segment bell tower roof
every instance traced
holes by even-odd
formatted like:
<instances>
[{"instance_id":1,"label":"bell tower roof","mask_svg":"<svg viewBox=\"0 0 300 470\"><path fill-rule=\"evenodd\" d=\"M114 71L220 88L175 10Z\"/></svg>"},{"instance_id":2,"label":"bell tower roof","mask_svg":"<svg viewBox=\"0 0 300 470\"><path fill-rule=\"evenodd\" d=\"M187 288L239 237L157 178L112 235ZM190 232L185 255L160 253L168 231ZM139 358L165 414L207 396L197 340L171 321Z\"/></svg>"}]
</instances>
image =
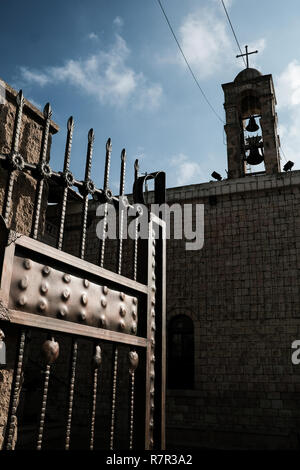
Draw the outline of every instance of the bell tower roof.
<instances>
[{"instance_id":1,"label":"bell tower roof","mask_svg":"<svg viewBox=\"0 0 300 470\"><path fill-rule=\"evenodd\" d=\"M262 76L262 73L257 70L258 69L250 68L246 68L239 72L238 75L235 77L234 82L236 83L240 83L242 82L251 80L258 77Z\"/></svg>"}]
</instances>

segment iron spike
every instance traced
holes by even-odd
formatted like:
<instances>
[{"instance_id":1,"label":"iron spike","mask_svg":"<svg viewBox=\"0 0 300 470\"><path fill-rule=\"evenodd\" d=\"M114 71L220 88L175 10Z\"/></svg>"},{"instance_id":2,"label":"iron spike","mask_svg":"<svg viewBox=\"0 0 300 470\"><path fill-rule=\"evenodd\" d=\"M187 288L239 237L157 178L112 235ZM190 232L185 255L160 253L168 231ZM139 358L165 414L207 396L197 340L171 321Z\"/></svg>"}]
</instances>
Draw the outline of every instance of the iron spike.
<instances>
[{"instance_id":1,"label":"iron spike","mask_svg":"<svg viewBox=\"0 0 300 470\"><path fill-rule=\"evenodd\" d=\"M70 116L67 123L67 128L69 132L73 131L74 127L74 120L73 116Z\"/></svg>"},{"instance_id":2,"label":"iron spike","mask_svg":"<svg viewBox=\"0 0 300 470\"><path fill-rule=\"evenodd\" d=\"M106 152L110 152L112 151L112 147L111 138L108 138L106 145Z\"/></svg>"},{"instance_id":3,"label":"iron spike","mask_svg":"<svg viewBox=\"0 0 300 470\"><path fill-rule=\"evenodd\" d=\"M92 143L94 141L95 135L94 137L94 132L93 128L91 128L88 133L88 142Z\"/></svg>"},{"instance_id":4,"label":"iron spike","mask_svg":"<svg viewBox=\"0 0 300 470\"><path fill-rule=\"evenodd\" d=\"M52 109L50 104L48 101L45 106L43 110L43 114L45 118L46 119L47 119L51 118L52 114Z\"/></svg>"},{"instance_id":5,"label":"iron spike","mask_svg":"<svg viewBox=\"0 0 300 470\"><path fill-rule=\"evenodd\" d=\"M16 97L16 102L18 106L21 106L24 102L24 97L22 89L20 89L20 90Z\"/></svg>"}]
</instances>

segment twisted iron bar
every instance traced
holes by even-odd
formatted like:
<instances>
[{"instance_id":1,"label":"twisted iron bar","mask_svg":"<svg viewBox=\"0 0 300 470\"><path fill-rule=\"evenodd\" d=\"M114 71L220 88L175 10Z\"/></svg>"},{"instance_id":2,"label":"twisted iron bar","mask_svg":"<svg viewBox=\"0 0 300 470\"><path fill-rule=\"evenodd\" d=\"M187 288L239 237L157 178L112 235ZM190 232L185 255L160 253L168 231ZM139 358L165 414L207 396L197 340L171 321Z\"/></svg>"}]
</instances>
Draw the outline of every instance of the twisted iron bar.
<instances>
[{"instance_id":1,"label":"twisted iron bar","mask_svg":"<svg viewBox=\"0 0 300 470\"><path fill-rule=\"evenodd\" d=\"M138 250L138 223L139 225L138 218L137 218L135 222L135 232L134 247L134 251L133 270L133 278L136 282L137 278L137 270ZM139 163L138 159L136 159L134 165L134 179L135 183L138 178L139 172Z\"/></svg>"},{"instance_id":2,"label":"twisted iron bar","mask_svg":"<svg viewBox=\"0 0 300 470\"><path fill-rule=\"evenodd\" d=\"M109 177L110 167L111 153L112 149L111 140L110 138L107 140L106 147L105 169L104 176L104 183L103 190L107 195L108 189ZM107 219L107 210L108 206L107 202L105 203L104 212L103 227L102 240L100 252L100 258L99 262L101 268L104 266L105 244L106 233Z\"/></svg>"},{"instance_id":3,"label":"twisted iron bar","mask_svg":"<svg viewBox=\"0 0 300 470\"><path fill-rule=\"evenodd\" d=\"M111 421L110 440L110 450L114 450L114 440L115 424L115 420L116 412L115 414L116 404L116 400L117 382L118 360L118 349L116 345L114 345L114 349L113 353L114 357L113 374L112 395Z\"/></svg>"},{"instance_id":4,"label":"twisted iron bar","mask_svg":"<svg viewBox=\"0 0 300 470\"><path fill-rule=\"evenodd\" d=\"M18 155L19 149L20 132L21 128L22 117L24 102L24 98L22 90L20 90L16 98L16 102L17 106L14 124L14 128L12 146L12 152L10 156L10 163L13 163L13 159ZM7 184L5 202L3 206L3 215L5 223L8 224L11 209L12 197L13 190L15 178L15 173L16 167L12 164L9 170L9 176Z\"/></svg>"},{"instance_id":5,"label":"twisted iron bar","mask_svg":"<svg viewBox=\"0 0 300 470\"><path fill-rule=\"evenodd\" d=\"M37 240L38 234L38 229L39 225L42 200L45 176L47 176L43 172L43 167L46 162L48 145L49 137L49 132L52 113L51 107L49 103L47 103L44 108L43 115L44 113L45 122L43 136L42 150L41 151L39 166L41 173L38 183L37 192L37 196L35 204L34 213L34 217L32 233L32 238Z\"/></svg>"},{"instance_id":6,"label":"twisted iron bar","mask_svg":"<svg viewBox=\"0 0 300 470\"><path fill-rule=\"evenodd\" d=\"M122 268L123 236L124 214L124 209L123 205L122 196L124 196L125 188L125 184L126 162L126 152L124 148L121 153L121 162L120 181L120 185L119 196L120 194L119 203L121 200L122 204L119 204L119 212L120 210L119 217L120 224L119 229L118 252L118 263L117 270L118 274L121 274Z\"/></svg>"},{"instance_id":7,"label":"twisted iron bar","mask_svg":"<svg viewBox=\"0 0 300 470\"><path fill-rule=\"evenodd\" d=\"M71 152L72 143L74 127L74 120L72 116L68 119L67 128L67 136L66 143L64 160L63 175L65 178L65 185L63 191L61 206L61 212L59 228L59 234L57 244L57 248L62 251L64 232L64 228L66 212L68 193L69 187L68 176L71 177L71 183L73 179L69 171Z\"/></svg>"},{"instance_id":8,"label":"twisted iron bar","mask_svg":"<svg viewBox=\"0 0 300 470\"><path fill-rule=\"evenodd\" d=\"M91 418L90 441L90 450L94 450L95 423L96 413L97 393L98 381L98 377L99 369L101 365L101 349L99 344L95 348L95 353L93 359L93 373L92 396L92 405Z\"/></svg>"},{"instance_id":9,"label":"twisted iron bar","mask_svg":"<svg viewBox=\"0 0 300 470\"><path fill-rule=\"evenodd\" d=\"M70 444L71 427L72 419L73 404L74 394L75 381L76 369L77 358L78 346L77 340L73 339L72 352L71 361L70 382L69 395L67 413L67 422L66 431L65 446L65 450L69 450Z\"/></svg>"},{"instance_id":10,"label":"twisted iron bar","mask_svg":"<svg viewBox=\"0 0 300 470\"><path fill-rule=\"evenodd\" d=\"M92 187L92 183L90 179L91 168L93 151L94 137L94 133L93 129L90 129L88 135L88 141L87 152L85 173L84 184L82 191L83 197L83 206L82 213L81 230L80 253L80 258L84 260L86 243L87 226L88 206L88 202L89 194L93 188Z\"/></svg>"},{"instance_id":11,"label":"twisted iron bar","mask_svg":"<svg viewBox=\"0 0 300 470\"><path fill-rule=\"evenodd\" d=\"M20 335L18 355L17 362L17 366L15 369L15 373L12 390L12 397L11 408L7 424L6 445L6 450L11 450L13 445L14 436L14 432L16 428L17 418L17 410L19 398L20 389L22 372L24 355L25 344L26 338L26 331L22 330Z\"/></svg>"},{"instance_id":12,"label":"twisted iron bar","mask_svg":"<svg viewBox=\"0 0 300 470\"><path fill-rule=\"evenodd\" d=\"M37 450L41 450L44 428L45 417L46 407L47 403L48 389L50 374L50 364L46 365L43 391L42 404L40 418L38 433L37 446Z\"/></svg>"}]
</instances>

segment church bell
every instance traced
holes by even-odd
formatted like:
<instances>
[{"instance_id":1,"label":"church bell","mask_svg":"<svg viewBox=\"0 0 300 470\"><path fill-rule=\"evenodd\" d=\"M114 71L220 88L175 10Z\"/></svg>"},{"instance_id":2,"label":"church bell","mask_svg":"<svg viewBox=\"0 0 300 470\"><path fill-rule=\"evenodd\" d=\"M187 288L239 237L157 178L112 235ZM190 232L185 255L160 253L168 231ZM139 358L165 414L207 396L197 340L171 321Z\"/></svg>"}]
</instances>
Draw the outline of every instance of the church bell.
<instances>
[{"instance_id":1,"label":"church bell","mask_svg":"<svg viewBox=\"0 0 300 470\"><path fill-rule=\"evenodd\" d=\"M247 163L251 165L257 165L263 162L264 158L263 155L260 154L258 147L252 147L251 146L250 151L249 155L246 158Z\"/></svg>"},{"instance_id":2,"label":"church bell","mask_svg":"<svg viewBox=\"0 0 300 470\"><path fill-rule=\"evenodd\" d=\"M259 127L256 122L254 116L251 116L249 120L249 122L246 128L247 131L250 132L254 132L258 130L259 128Z\"/></svg>"}]
</instances>

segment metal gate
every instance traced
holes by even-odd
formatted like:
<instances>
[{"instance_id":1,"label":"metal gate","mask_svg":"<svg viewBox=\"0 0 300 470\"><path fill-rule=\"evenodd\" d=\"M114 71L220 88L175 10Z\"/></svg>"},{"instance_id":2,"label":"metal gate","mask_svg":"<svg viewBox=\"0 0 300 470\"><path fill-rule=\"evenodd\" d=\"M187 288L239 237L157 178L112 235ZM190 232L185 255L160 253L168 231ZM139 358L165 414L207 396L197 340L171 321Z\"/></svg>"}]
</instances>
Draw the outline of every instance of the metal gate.
<instances>
[{"instance_id":1,"label":"metal gate","mask_svg":"<svg viewBox=\"0 0 300 470\"><path fill-rule=\"evenodd\" d=\"M90 177L94 138L93 130L89 130L84 181L76 180L70 170L70 157L74 124L72 116L68 121L66 146L63 171L55 172L49 167L48 146L51 108L48 103L44 109L43 137L39 164L27 163L19 152L19 143L24 99L21 91L16 98L16 112L12 148L9 154L0 156L1 165L8 173L0 232L1 276L0 327L4 334L7 350L13 343L9 338L17 336L16 354L3 449L26 448L45 449L49 448L126 449L165 449L165 223L149 211L148 224L148 238L141 241L138 230L143 201L143 185L146 179L155 179L155 202L162 203L165 198L165 175L161 171L140 178L136 161L132 206L124 194L126 154L124 149L121 155L120 190L118 196L113 196L109 188L110 161L112 148L110 138L106 145L104 182L103 189L97 189ZM27 172L36 179L36 199L34 205L31 237L19 234L8 228L15 182L21 172ZM113 205L119 212L119 234L123 233L123 212L130 206L135 212L135 236L130 250L120 235L115 244L117 264L116 272L104 269L104 258L112 253L105 235L109 205ZM103 238L99 243L99 262L95 264L85 261L89 201L91 197L105 206ZM74 193L82 205L79 257L63 252L63 245L69 196ZM56 247L43 243L40 232L42 207L47 189L60 208ZM132 276L122 275L125 248L132 267Z\"/></svg>"}]
</instances>

